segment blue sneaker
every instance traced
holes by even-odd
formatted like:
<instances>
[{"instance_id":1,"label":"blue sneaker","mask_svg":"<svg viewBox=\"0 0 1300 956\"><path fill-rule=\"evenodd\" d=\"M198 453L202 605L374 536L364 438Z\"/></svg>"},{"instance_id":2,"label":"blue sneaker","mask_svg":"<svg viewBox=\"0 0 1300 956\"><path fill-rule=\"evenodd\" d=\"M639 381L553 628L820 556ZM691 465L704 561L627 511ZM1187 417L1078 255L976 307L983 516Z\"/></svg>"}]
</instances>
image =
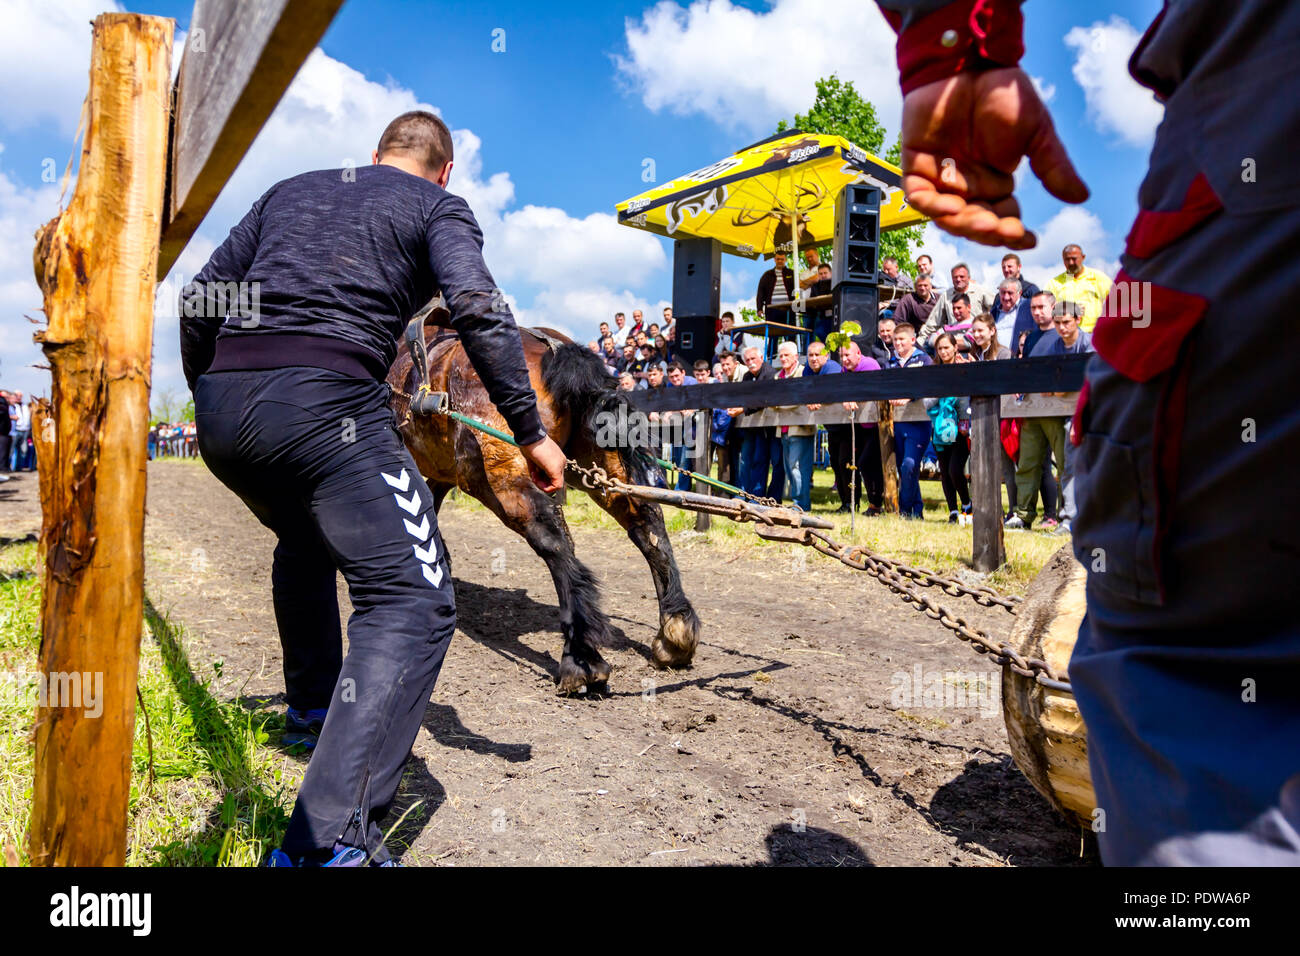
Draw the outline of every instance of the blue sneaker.
<instances>
[{"instance_id":1,"label":"blue sneaker","mask_svg":"<svg viewBox=\"0 0 1300 956\"><path fill-rule=\"evenodd\" d=\"M312 751L318 743L320 733L327 714L327 708L320 708L301 711L289 706L285 719L285 730L281 738L281 744L286 747L298 745Z\"/></svg>"},{"instance_id":2,"label":"blue sneaker","mask_svg":"<svg viewBox=\"0 0 1300 956\"><path fill-rule=\"evenodd\" d=\"M331 867L359 867L367 865L367 855L364 850L354 847L346 847L336 844L334 854L327 862L319 864L308 864L302 858L296 864L290 856L281 849L277 848L272 850L265 864L266 867L308 867L312 866ZM401 866L394 859L390 858L381 863L371 859L368 865L380 867L396 867Z\"/></svg>"}]
</instances>

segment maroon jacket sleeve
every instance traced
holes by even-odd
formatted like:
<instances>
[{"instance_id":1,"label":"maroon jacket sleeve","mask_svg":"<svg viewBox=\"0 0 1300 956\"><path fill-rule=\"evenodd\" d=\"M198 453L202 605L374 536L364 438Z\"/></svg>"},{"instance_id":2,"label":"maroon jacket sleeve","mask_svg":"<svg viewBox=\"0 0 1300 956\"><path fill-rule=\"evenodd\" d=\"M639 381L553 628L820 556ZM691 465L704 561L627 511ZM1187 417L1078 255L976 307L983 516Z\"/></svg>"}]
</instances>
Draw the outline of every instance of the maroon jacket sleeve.
<instances>
[{"instance_id":1,"label":"maroon jacket sleeve","mask_svg":"<svg viewBox=\"0 0 1300 956\"><path fill-rule=\"evenodd\" d=\"M965 72L1017 66L1024 52L1021 0L876 0L886 19L898 34L897 56L903 95L918 87Z\"/></svg>"}]
</instances>

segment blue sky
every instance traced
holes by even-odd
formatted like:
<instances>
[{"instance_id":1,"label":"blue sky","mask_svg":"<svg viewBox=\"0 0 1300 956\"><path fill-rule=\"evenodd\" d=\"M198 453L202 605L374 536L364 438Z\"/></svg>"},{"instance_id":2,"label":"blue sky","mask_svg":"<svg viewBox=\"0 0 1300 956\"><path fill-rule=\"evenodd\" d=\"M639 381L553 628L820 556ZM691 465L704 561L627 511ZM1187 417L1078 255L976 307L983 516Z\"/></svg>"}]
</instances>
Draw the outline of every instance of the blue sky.
<instances>
[{"instance_id":1,"label":"blue sky","mask_svg":"<svg viewBox=\"0 0 1300 956\"><path fill-rule=\"evenodd\" d=\"M872 4L846 0L782 0L774 4L749 2L554 4L515 3L439 4L350 0L276 114L177 267L174 282L193 274L239 215L272 181L305 169L365 161L386 119L419 103L434 106L457 133L458 162L450 187L470 200L484 225L488 261L523 321L565 328L586 339L616 309L655 308L671 299L671 243L613 223L614 204L649 187L641 178L646 159L653 160L657 182L711 162L773 131L776 121L812 104L814 78L838 71L877 104L892 137L897 129L899 102L890 33ZM1161 5L1157 0L1076 4L1026 2L1026 70L1041 83L1061 135L1094 195L1081 209L1066 210L1026 175L1019 190L1026 220L1043 238L1044 251L1025 257L1031 279L1059 272L1059 247L1066 241L1082 241L1091 264L1111 271L1136 208L1136 194L1160 108L1123 73L1129 50ZM30 231L57 212L57 185L42 180L53 165L60 176L70 154L88 65L88 20L105 2L70 0L57 11L42 3L14 0L18 19L0 45L0 261L0 383L45 392L49 376L29 367L40 359L23 314L36 315L40 296L30 278ZM158 298L154 385L182 390L171 287ZM925 243L942 271L964 257L978 275L994 270L1001 252L954 241L931 228ZM737 305L751 299L761 266L727 258L723 301ZM191 3L133 3L133 11L173 17L187 30ZM492 52L495 30L504 30L505 52Z\"/></svg>"}]
</instances>

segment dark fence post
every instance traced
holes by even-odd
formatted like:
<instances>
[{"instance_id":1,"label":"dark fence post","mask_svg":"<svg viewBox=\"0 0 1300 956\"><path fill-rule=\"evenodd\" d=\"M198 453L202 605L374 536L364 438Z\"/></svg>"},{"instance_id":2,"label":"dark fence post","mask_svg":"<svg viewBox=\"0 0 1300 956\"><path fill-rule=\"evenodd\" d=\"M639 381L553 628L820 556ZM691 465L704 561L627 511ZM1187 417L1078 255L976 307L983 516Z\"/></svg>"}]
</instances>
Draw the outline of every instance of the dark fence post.
<instances>
[{"instance_id":1,"label":"dark fence post","mask_svg":"<svg viewBox=\"0 0 1300 956\"><path fill-rule=\"evenodd\" d=\"M991 572L1005 563L1001 496L1000 396L972 396L971 461L973 516L973 565L976 571Z\"/></svg>"},{"instance_id":2,"label":"dark fence post","mask_svg":"<svg viewBox=\"0 0 1300 956\"><path fill-rule=\"evenodd\" d=\"M899 477L895 447L893 421L893 409L889 401L877 402L878 414L877 434L882 468L884 492L883 511L887 514L898 514Z\"/></svg>"},{"instance_id":3,"label":"dark fence post","mask_svg":"<svg viewBox=\"0 0 1300 956\"><path fill-rule=\"evenodd\" d=\"M711 441L711 415L709 411L703 410L696 413L696 440L698 444L700 427L706 429L704 436L704 445L705 451L703 457L697 460L695 464L695 470L706 476L711 476L711 466L713 454L713 445ZM695 529L698 533L709 530L711 516L705 512L696 512ZM692 481L692 490L711 496L716 493L713 486L702 482ZM705 424L700 426L701 418Z\"/></svg>"}]
</instances>

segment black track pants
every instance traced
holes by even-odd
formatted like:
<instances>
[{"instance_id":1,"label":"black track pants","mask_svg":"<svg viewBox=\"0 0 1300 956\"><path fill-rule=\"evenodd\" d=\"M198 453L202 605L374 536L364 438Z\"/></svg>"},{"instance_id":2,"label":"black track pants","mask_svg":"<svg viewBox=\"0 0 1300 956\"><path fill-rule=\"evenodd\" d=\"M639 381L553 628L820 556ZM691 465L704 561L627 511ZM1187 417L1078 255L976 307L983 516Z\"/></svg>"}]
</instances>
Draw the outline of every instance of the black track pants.
<instances>
[{"instance_id":1,"label":"black track pants","mask_svg":"<svg viewBox=\"0 0 1300 956\"><path fill-rule=\"evenodd\" d=\"M385 384L315 368L294 367L275 370L217 372L201 376L194 391L199 448L207 465L278 538L272 573L274 605L283 648L288 702L298 708L330 707L282 846L292 858L328 851L336 841L365 848L379 860L386 859L379 822L390 806L455 627L454 593L446 553L436 523L432 497L396 429ZM348 624L349 654L342 658L334 570L344 574L354 609Z\"/></svg>"}]
</instances>

